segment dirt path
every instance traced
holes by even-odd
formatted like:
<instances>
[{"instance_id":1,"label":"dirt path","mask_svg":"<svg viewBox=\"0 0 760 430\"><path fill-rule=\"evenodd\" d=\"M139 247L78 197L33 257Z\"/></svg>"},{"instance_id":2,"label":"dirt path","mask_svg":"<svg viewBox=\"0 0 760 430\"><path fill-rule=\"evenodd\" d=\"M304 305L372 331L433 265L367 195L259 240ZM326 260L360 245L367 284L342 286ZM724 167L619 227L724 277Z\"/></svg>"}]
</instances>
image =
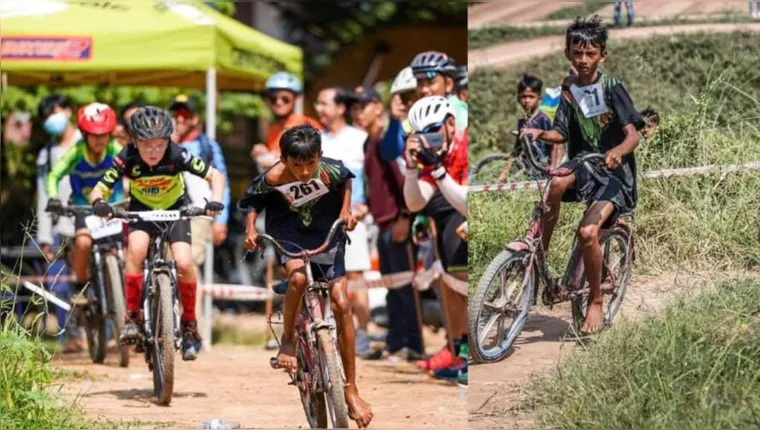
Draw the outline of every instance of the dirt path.
<instances>
[{"instance_id":1,"label":"dirt path","mask_svg":"<svg viewBox=\"0 0 760 430\"><path fill-rule=\"evenodd\" d=\"M564 36L549 36L536 39L500 44L477 50L468 51L468 65L471 71L481 67L505 67L525 62L535 57L541 57L564 50ZM760 23L749 23L745 24L704 24L638 27L615 30L610 32L610 39L615 41L633 38L649 37L654 35L685 34L707 31L714 33L719 32L724 33L738 30L760 32Z\"/></svg>"},{"instance_id":2,"label":"dirt path","mask_svg":"<svg viewBox=\"0 0 760 430\"><path fill-rule=\"evenodd\" d=\"M543 20L555 11L582 4L582 2L498 2L492 1L471 7L468 13L468 25L470 29L489 26L526 24ZM727 13L748 13L747 2L691 1L675 2L640 1L636 0L634 7L636 19L655 20L702 16L711 14L716 15ZM612 19L615 6L611 4L595 12L603 17ZM621 12L625 21L626 10L624 5ZM557 21L565 25L566 21Z\"/></svg>"},{"instance_id":3,"label":"dirt path","mask_svg":"<svg viewBox=\"0 0 760 430\"><path fill-rule=\"evenodd\" d=\"M86 356L59 358L56 363L60 367L85 376L88 380L65 381L64 391L71 396L80 395L82 406L90 416L119 420L137 420L154 423L144 428L155 428L157 423L174 422L166 428L200 428L202 421L216 418L240 423L243 428L308 428L296 388L287 385L287 375L269 368L269 359L273 354L261 347L215 346L211 352L204 354L195 362L182 362L180 355L176 357L175 395L170 407L160 407L153 402L152 377L141 357L134 356L129 369L117 368L113 356L108 356L106 365L93 365ZM436 381L407 367L398 370L388 363L358 361L359 391L373 407L376 416L371 428L419 428L462 427L466 425L466 393L461 397L458 387Z\"/></svg>"},{"instance_id":4,"label":"dirt path","mask_svg":"<svg viewBox=\"0 0 760 430\"><path fill-rule=\"evenodd\" d=\"M569 331L570 311L569 306L560 306L551 311L545 308L539 308L532 313L515 345L514 352L501 362L485 365L470 366L469 411L470 428L491 428L524 429L536 427L530 415L519 410L531 377L546 373L558 363L572 350L575 344ZM749 273L694 274L685 272L680 274L636 279L631 283L619 315L621 319L635 319L656 312L674 298L698 292L701 288L721 279L735 279L749 277Z\"/></svg>"}]
</instances>

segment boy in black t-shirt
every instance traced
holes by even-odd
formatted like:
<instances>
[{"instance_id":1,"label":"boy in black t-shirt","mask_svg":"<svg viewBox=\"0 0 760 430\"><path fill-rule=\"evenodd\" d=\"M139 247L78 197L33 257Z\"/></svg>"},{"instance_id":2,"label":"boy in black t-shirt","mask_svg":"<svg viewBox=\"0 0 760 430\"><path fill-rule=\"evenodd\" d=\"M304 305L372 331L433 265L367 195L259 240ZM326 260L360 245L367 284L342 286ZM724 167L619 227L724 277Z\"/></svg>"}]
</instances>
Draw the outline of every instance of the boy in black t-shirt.
<instances>
[{"instance_id":1,"label":"boy in black t-shirt","mask_svg":"<svg viewBox=\"0 0 760 430\"><path fill-rule=\"evenodd\" d=\"M340 161L322 157L320 131L308 125L292 127L282 135L279 142L281 157L277 163L253 180L238 204L240 210L247 213L245 246L249 249L257 248L257 232L255 225L258 214L266 209L266 232L291 252L318 248L326 238L333 223L339 218L346 219L348 231L355 229L357 221L351 214L351 180L354 176ZM345 397L350 417L356 421L359 428L367 428L373 416L370 406L358 395L355 361L355 331L347 291L345 260L345 242L339 241L329 252L314 257L310 262L315 280L330 281L331 303L337 327L338 343L346 379ZM278 365L290 372L295 372L297 366L295 337L295 325L301 299L306 289L306 275L303 260L281 256L281 262L288 274L289 285L284 302L282 343L277 358Z\"/></svg>"},{"instance_id":2,"label":"boy in black t-shirt","mask_svg":"<svg viewBox=\"0 0 760 430\"><path fill-rule=\"evenodd\" d=\"M559 213L561 201L586 201L589 205L578 232L590 289L587 312L582 334L594 334L603 324L603 298L601 292L602 256L599 240L600 228L612 225L620 214L629 212L635 207L637 199L636 182L636 164L633 152L639 143L638 129L642 128L642 120L624 86L616 79L598 69L607 57L606 47L607 30L597 15L590 19L577 18L567 29L565 55L577 71L577 76L568 76L563 83L561 100L555 117L553 130L525 129L521 133L551 144L567 143L569 159L560 169L569 167L578 157L591 153L605 154L604 162L607 171L580 168L574 175L553 178L546 201L549 208L543 227L543 245L547 250Z\"/></svg>"}]
</instances>

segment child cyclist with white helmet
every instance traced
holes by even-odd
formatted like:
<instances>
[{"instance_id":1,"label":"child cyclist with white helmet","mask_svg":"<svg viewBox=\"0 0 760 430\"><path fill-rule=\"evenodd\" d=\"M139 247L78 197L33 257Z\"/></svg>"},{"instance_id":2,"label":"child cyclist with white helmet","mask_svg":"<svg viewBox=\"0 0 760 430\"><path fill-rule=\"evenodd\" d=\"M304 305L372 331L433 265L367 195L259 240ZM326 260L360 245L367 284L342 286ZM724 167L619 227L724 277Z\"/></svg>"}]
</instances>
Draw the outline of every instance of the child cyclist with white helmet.
<instances>
[{"instance_id":1,"label":"child cyclist with white helmet","mask_svg":"<svg viewBox=\"0 0 760 430\"><path fill-rule=\"evenodd\" d=\"M178 145L169 141L173 131L172 117L168 112L153 106L146 106L135 111L129 119L128 131L132 142L120 152L90 195L90 201L97 216L110 217L114 209L104 200L124 175L130 179L130 196L128 211L177 210L188 203L185 184L182 173L186 171L210 182L212 187L211 201L206 204L207 216L215 217L225 207L221 202L224 192L226 178L216 170ZM178 276L177 286L182 306L182 342L183 360L196 360L201 344L195 312L197 282L191 252L191 240L190 221L181 219L173 224L169 233L169 241ZM150 236L157 226L149 222L139 222L130 225L124 278L127 307L125 322L120 338L121 344L135 344L141 337L142 317L140 307L144 278L141 270L148 251Z\"/></svg>"},{"instance_id":2,"label":"child cyclist with white helmet","mask_svg":"<svg viewBox=\"0 0 760 430\"><path fill-rule=\"evenodd\" d=\"M467 244L463 239L462 229L466 226L467 206L467 139L459 139L454 108L446 97L430 96L418 100L410 109L409 120L413 132L406 141L404 195L409 211L423 212L433 220L437 231L436 246L441 263L449 276L444 276L442 280L446 285L441 291L445 312L448 334L453 347L444 349L429 359L417 364L422 368L434 372L435 376L448 379L460 377L460 382L466 384L466 360L459 356L459 347L467 344L467 296L456 292L460 282L466 283L468 279L467 254Z\"/></svg>"}]
</instances>

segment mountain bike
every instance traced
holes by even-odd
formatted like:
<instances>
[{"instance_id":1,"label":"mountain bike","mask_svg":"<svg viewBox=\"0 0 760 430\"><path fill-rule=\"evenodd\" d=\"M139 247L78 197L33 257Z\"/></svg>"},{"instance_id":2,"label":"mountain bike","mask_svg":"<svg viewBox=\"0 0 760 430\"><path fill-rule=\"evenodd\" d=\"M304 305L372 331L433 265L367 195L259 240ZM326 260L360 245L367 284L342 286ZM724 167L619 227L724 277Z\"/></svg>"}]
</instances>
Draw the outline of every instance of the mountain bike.
<instances>
[{"instance_id":1,"label":"mountain bike","mask_svg":"<svg viewBox=\"0 0 760 430\"><path fill-rule=\"evenodd\" d=\"M517 156L504 153L494 153L485 156L475 163L469 175L468 183L472 185L478 185L502 183L510 183L517 182L521 180L546 178L546 175L540 170L534 169L526 158L525 154L521 154ZM512 129L511 134L517 136L518 132Z\"/></svg>"},{"instance_id":2,"label":"mountain bike","mask_svg":"<svg viewBox=\"0 0 760 430\"><path fill-rule=\"evenodd\" d=\"M165 210L133 212L114 210L114 219L121 219L131 223L144 221L153 223L157 228L159 234L151 234L149 253L143 265L144 277L144 286L142 295L143 331L138 347L144 352L146 364L153 375L154 394L161 405L167 405L172 401L174 380L174 353L181 348L182 336L180 329L180 318L176 268L174 262L165 260L165 251L171 226L177 221L199 217L208 219L205 208L185 207L178 210Z\"/></svg>"},{"instance_id":3,"label":"mountain bike","mask_svg":"<svg viewBox=\"0 0 760 430\"><path fill-rule=\"evenodd\" d=\"M304 260L307 281L307 288L302 300L296 323L296 354L298 366L295 374L291 376L291 385L295 385L298 389L307 419L311 428L327 428L328 412L334 428L349 428L348 410L344 395L345 381L342 362L337 345L336 326L330 303L329 283L315 280L311 268L311 258L327 251L335 236L339 231L341 240L347 240L344 220L337 220L332 226L323 244L315 250L303 250L298 253L289 252L270 236L263 234L257 235L260 246L269 241L281 254L290 258ZM285 294L288 288L288 279L273 286L276 294ZM279 369L276 358L272 357L270 361L271 368ZM268 322L274 335L273 325L278 324L270 318Z\"/></svg>"},{"instance_id":4,"label":"mountain bike","mask_svg":"<svg viewBox=\"0 0 760 430\"><path fill-rule=\"evenodd\" d=\"M475 293L470 298L468 313L470 354L475 362L495 362L505 357L520 333L527 319L530 309L536 302L539 286L543 282L542 303L550 307L561 302L570 301L573 320L576 329L583 326L589 290L580 247L577 238L573 242L571 256L563 277L555 278L551 275L542 243L542 224L548 210L543 200L551 183L548 179L543 187L539 186L540 201L536 202L531 224L525 237L510 243L490 262L478 283ZM633 240L633 214L628 214L629 222L621 218L612 226L601 230L599 239L603 254L602 283L602 292L604 300L604 326L610 327L622 303L627 287L634 253ZM534 168L541 170L551 177L568 176L583 168L597 170L604 157L599 154L584 155L570 172L559 173L539 164L534 152L538 150L527 136L521 140L527 156Z\"/></svg>"},{"instance_id":5,"label":"mountain bike","mask_svg":"<svg viewBox=\"0 0 760 430\"><path fill-rule=\"evenodd\" d=\"M85 329L89 353L93 363L104 363L107 350L107 321L112 321L116 331L116 337L124 324L125 310L125 299L123 287L124 253L124 229L123 222L119 220L106 221L94 215L90 215L84 219L92 239L90 266L91 288L86 288L86 300L78 316L80 324ZM54 213L54 217L83 215L91 212L90 206L71 206L62 208ZM126 368L129 364L130 355L128 346L119 345L119 365Z\"/></svg>"}]
</instances>

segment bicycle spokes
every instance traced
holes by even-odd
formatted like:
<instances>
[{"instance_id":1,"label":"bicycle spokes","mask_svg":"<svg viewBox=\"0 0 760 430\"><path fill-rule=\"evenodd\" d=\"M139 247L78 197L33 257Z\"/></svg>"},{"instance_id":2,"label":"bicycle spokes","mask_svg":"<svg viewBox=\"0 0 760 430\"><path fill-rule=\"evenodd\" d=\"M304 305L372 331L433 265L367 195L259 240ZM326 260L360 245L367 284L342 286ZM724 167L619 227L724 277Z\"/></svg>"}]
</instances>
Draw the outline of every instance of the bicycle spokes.
<instances>
[{"instance_id":1,"label":"bicycle spokes","mask_svg":"<svg viewBox=\"0 0 760 430\"><path fill-rule=\"evenodd\" d=\"M478 336L478 340L481 345L491 345L495 347L501 344L507 336L507 330L512 326L513 322L521 318L521 306L525 282L525 273L524 266L518 264L518 267L505 268L494 280L488 290L481 313L481 321Z\"/></svg>"}]
</instances>

